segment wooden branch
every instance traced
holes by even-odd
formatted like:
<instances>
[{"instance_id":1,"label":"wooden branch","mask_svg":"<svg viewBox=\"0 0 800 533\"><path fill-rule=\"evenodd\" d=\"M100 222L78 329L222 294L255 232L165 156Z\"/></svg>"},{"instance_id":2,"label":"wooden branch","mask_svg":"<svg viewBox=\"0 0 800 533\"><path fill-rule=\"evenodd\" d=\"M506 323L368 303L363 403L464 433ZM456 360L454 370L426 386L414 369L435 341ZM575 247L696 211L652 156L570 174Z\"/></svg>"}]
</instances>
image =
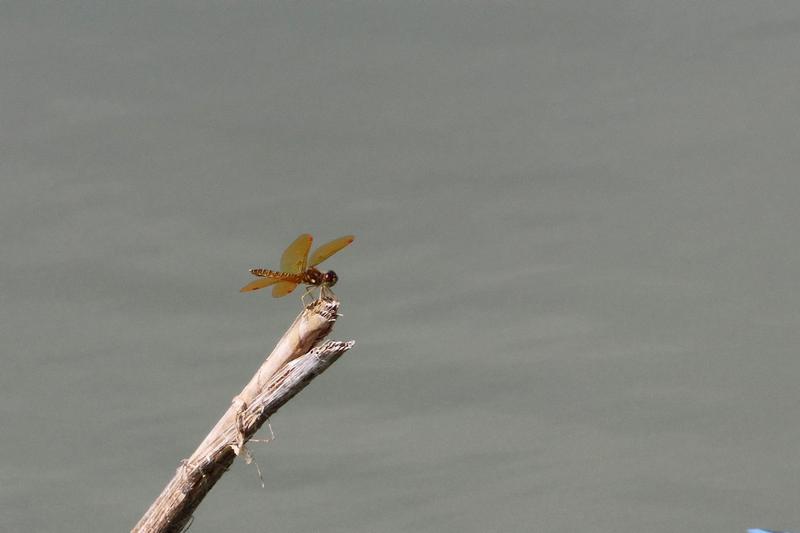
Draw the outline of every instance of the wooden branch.
<instances>
[{"instance_id":1,"label":"wooden branch","mask_svg":"<svg viewBox=\"0 0 800 533\"><path fill-rule=\"evenodd\" d=\"M241 455L250 463L250 456L245 445L269 417L353 346L354 341L344 342L328 341L314 348L331 330L337 317L339 302L328 292L304 310L283 336L275 348L240 394L235 397L230 407L190 457L182 461L174 476L133 529L137 533L182 532L191 521L192 514L208 492L230 466L237 455Z\"/></svg>"}]
</instances>

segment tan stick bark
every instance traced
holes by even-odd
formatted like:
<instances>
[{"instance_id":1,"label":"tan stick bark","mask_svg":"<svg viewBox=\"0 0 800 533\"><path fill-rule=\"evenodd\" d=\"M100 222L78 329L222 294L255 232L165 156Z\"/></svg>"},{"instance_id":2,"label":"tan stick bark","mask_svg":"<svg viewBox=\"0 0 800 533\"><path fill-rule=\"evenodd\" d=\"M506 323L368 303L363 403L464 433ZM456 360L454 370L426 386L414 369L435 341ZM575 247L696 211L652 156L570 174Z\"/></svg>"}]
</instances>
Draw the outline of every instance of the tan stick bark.
<instances>
[{"instance_id":1,"label":"tan stick bark","mask_svg":"<svg viewBox=\"0 0 800 533\"><path fill-rule=\"evenodd\" d=\"M266 420L353 345L353 341L347 342L328 341L312 349L330 332L337 317L339 302L328 295L316 301L302 312L281 339L275 348L240 394L235 397L230 407L190 457L182 461L174 476L133 529L137 533L181 532L191 521L192 514L205 496L229 467L237 455L241 455L249 462L250 457L245 445Z\"/></svg>"}]
</instances>

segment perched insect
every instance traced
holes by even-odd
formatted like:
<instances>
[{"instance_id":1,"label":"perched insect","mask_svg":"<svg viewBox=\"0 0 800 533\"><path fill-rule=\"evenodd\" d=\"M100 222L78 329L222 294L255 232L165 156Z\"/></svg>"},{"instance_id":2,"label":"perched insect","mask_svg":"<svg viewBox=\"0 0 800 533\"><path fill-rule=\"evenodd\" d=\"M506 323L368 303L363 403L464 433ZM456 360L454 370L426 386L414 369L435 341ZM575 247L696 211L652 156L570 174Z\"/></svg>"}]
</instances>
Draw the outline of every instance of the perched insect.
<instances>
[{"instance_id":1,"label":"perched insect","mask_svg":"<svg viewBox=\"0 0 800 533\"><path fill-rule=\"evenodd\" d=\"M328 288L336 284L338 277L334 271L321 272L316 266L354 241L354 236L344 236L327 243L316 249L309 259L309 252L313 239L310 234L302 234L286 248L282 255L280 265L280 271L258 268L250 269L251 274L259 278L241 288L239 292L249 292L273 285L272 293L273 297L281 297L290 293L301 283L312 287Z\"/></svg>"}]
</instances>

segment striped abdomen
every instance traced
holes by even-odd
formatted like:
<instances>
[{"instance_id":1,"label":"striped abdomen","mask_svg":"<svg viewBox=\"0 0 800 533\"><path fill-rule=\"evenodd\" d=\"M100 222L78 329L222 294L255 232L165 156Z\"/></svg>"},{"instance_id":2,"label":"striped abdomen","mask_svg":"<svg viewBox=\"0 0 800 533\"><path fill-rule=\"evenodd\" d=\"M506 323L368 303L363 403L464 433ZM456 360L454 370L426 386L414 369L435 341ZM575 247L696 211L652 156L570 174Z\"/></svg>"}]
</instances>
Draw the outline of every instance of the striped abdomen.
<instances>
[{"instance_id":1,"label":"striped abdomen","mask_svg":"<svg viewBox=\"0 0 800 533\"><path fill-rule=\"evenodd\" d=\"M265 277L298 283L303 283L303 273L295 274L288 273L259 268L255 269L250 269L251 274L260 277Z\"/></svg>"}]
</instances>

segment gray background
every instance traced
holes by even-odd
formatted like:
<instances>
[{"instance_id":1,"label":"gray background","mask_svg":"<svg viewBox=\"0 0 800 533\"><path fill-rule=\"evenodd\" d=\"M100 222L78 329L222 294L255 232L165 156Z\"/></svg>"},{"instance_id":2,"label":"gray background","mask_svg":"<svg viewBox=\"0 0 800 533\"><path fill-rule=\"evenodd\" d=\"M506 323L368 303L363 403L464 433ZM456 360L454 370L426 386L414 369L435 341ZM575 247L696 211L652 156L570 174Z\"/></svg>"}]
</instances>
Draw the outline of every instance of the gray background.
<instances>
[{"instance_id":1,"label":"gray background","mask_svg":"<svg viewBox=\"0 0 800 533\"><path fill-rule=\"evenodd\" d=\"M201 506L191 531L421 531L742 532L749 526L800 528L798 406L800 299L798 295L800 8L796 2L555 0L532 2L298 2L1 2L0 7L0 255L2 372L0 376L0 528L4 531L128 531L244 384L300 308L298 298L238 293L252 266L277 266L281 251L299 232L312 232L319 242L353 232L357 242L325 264L339 271L343 313L333 338L357 340L357 347L273 418L278 441L254 448L268 486L261 490L254 468L237 463Z\"/></svg>"}]
</instances>

